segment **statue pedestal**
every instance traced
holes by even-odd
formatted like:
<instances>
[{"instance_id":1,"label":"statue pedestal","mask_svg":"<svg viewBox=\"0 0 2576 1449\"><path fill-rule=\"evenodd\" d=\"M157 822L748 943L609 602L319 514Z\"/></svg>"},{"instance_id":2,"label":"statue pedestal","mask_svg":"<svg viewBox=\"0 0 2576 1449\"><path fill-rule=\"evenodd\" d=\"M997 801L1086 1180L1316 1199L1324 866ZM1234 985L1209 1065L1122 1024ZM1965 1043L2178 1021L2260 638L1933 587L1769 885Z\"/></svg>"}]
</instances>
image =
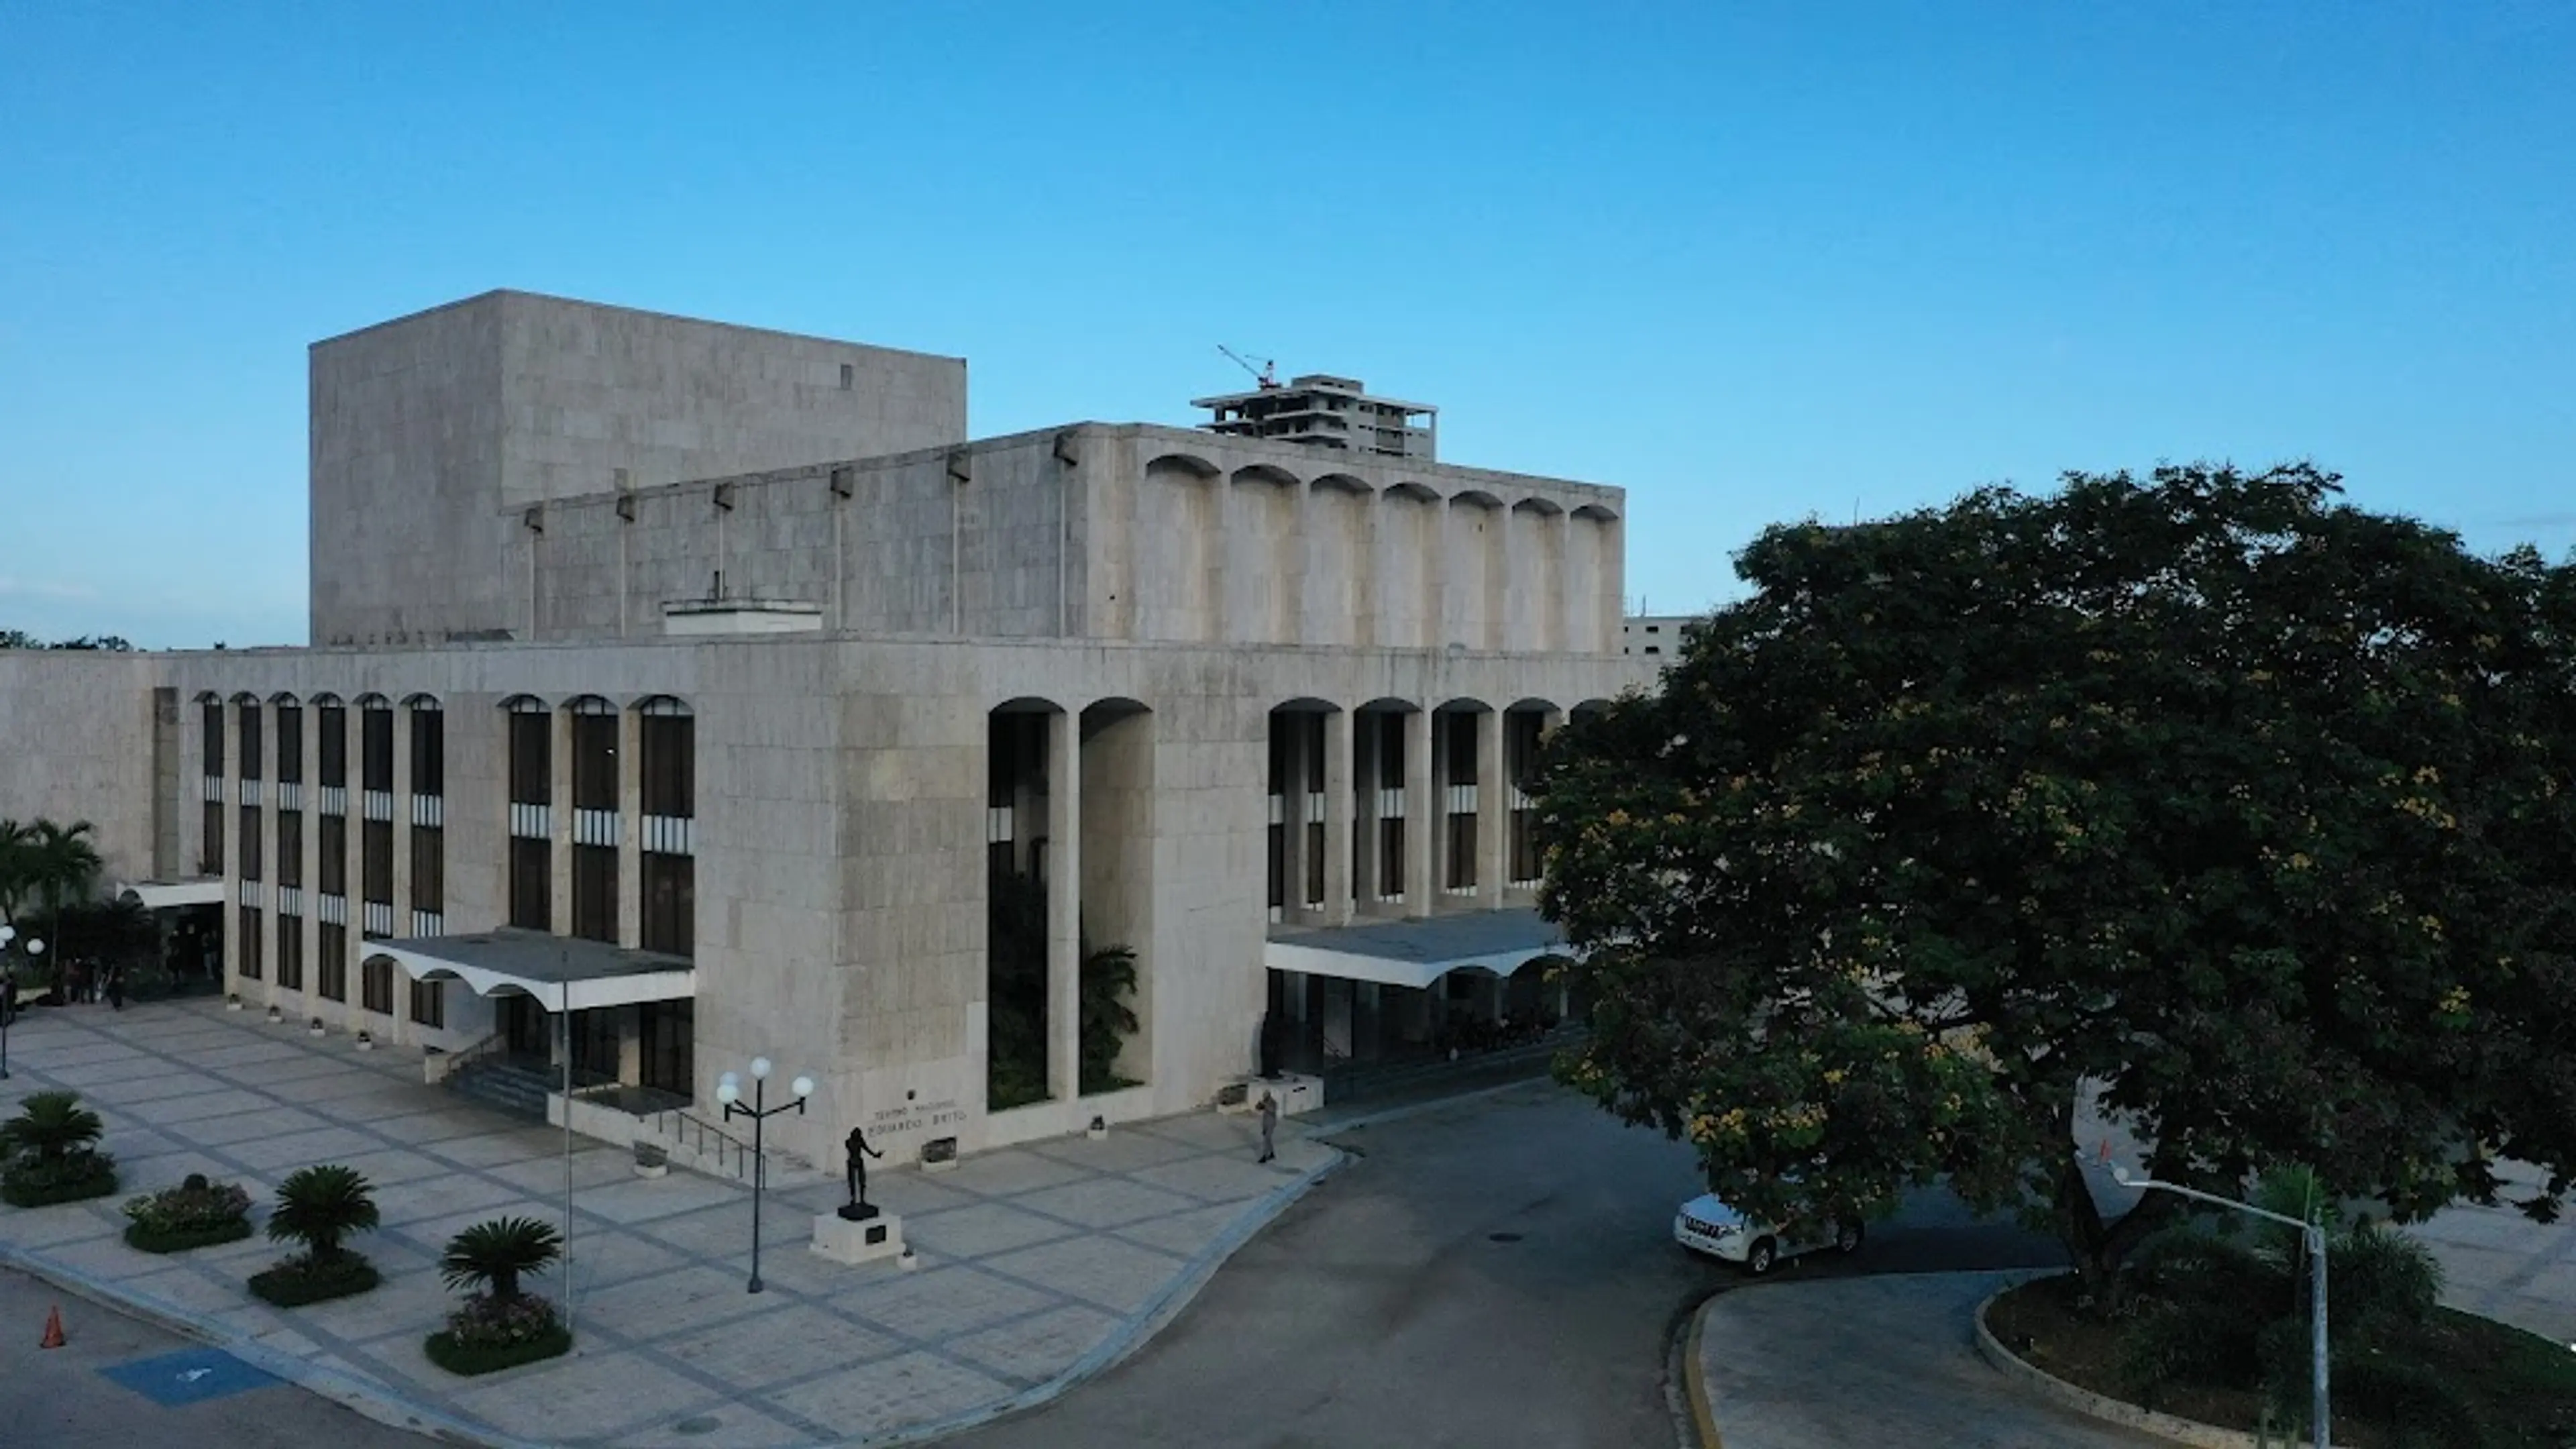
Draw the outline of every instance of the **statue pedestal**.
<instances>
[{"instance_id":1,"label":"statue pedestal","mask_svg":"<svg viewBox=\"0 0 2576 1449\"><path fill-rule=\"evenodd\" d=\"M858 1265L899 1256L906 1250L899 1216L883 1213L859 1220L846 1219L835 1211L815 1215L811 1251L835 1262Z\"/></svg>"}]
</instances>

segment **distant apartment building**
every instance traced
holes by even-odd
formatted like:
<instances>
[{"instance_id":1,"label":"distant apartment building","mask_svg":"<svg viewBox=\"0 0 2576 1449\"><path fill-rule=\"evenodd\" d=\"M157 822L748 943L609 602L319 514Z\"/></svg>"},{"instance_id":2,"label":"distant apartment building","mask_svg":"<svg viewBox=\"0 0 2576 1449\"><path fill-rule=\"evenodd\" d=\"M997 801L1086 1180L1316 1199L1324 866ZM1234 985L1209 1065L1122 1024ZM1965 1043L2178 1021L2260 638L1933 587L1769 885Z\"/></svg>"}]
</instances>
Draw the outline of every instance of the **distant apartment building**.
<instances>
[{"instance_id":1,"label":"distant apartment building","mask_svg":"<svg viewBox=\"0 0 2576 1449\"><path fill-rule=\"evenodd\" d=\"M1436 407L1371 396L1359 380L1310 373L1282 385L1265 381L1252 391L1195 399L1191 406L1212 412L1211 420L1201 427L1228 437L1269 440L1373 456L1428 463L1436 460Z\"/></svg>"}]
</instances>

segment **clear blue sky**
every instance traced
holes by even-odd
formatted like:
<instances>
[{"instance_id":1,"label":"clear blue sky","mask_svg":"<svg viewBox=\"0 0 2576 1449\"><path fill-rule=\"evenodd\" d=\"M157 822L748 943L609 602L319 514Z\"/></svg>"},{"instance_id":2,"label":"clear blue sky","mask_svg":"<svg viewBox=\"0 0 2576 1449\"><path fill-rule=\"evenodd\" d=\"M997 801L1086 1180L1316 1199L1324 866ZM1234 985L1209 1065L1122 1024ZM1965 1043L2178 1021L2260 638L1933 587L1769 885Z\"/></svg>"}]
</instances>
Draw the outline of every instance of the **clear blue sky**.
<instances>
[{"instance_id":1,"label":"clear blue sky","mask_svg":"<svg viewBox=\"0 0 2576 1449\"><path fill-rule=\"evenodd\" d=\"M2561 3L1833 4L1456 4L66 5L0 0L0 627L127 634L148 647L303 640L306 343L498 285L966 356L978 435L1084 419L1188 422L1187 398L1241 383L1217 342L1440 404L1447 459L1626 485L1631 503L1628 591L1662 613L1730 597L1730 555L1771 519L1912 508L1984 483L2213 457L2254 465L2306 455L2345 473L2355 501L2455 525L2478 547L2576 545L2576 8Z\"/></svg>"}]
</instances>

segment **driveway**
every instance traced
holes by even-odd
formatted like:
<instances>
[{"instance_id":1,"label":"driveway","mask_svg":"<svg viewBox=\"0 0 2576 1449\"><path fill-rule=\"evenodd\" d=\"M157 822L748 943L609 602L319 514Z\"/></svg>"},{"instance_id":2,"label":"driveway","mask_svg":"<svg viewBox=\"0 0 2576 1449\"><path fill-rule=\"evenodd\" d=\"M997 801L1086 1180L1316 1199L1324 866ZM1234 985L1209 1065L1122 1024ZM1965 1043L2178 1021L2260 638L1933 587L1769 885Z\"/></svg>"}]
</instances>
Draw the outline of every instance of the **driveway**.
<instances>
[{"instance_id":1,"label":"driveway","mask_svg":"<svg viewBox=\"0 0 2576 1449\"><path fill-rule=\"evenodd\" d=\"M953 1441L973 1449L1112 1449L1116 1446L1397 1449L1437 1446L1630 1449L1689 1441L1670 1363L1675 1336L1699 1302L1744 1283L1736 1271L1686 1255L1669 1237L1674 1206L1701 1190L1689 1148L1619 1124L1568 1091L1535 1082L1355 1129L1316 1128L1356 1158L1232 1258L1180 1318L1122 1365L1040 1410ZM1923 1193L1851 1263L1804 1262L1783 1272L1782 1284L1871 1269L2063 1261L2052 1244L2006 1225L1980 1224L1947 1194Z\"/></svg>"}]
</instances>

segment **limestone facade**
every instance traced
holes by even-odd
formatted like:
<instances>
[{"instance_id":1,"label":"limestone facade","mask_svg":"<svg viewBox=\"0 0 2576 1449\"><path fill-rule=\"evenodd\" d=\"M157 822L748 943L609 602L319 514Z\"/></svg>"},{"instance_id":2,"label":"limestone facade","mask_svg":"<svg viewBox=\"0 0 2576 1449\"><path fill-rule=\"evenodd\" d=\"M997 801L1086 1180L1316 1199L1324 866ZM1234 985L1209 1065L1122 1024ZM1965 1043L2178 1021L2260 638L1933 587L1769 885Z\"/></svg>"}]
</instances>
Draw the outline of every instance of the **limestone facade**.
<instances>
[{"instance_id":1,"label":"limestone facade","mask_svg":"<svg viewBox=\"0 0 2576 1449\"><path fill-rule=\"evenodd\" d=\"M787 386L838 396L838 359L872 350L691 323L614 407L627 476L598 487L602 449L520 447L535 431L588 432L543 411L505 420L438 368L342 413L357 354L476 350L518 325L563 356L510 363L499 396L542 395L620 337L673 322L609 310L499 293L315 349L315 647L148 655L0 654L0 814L91 818L118 879L221 878L227 991L396 1046L466 1050L508 1030L501 1007L449 981L424 1004L366 939L465 934L513 923L688 955L697 978L680 1094L709 1105L717 1075L760 1055L823 1084L810 1114L771 1123L772 1138L818 1159L855 1123L894 1154L949 1136L965 1151L1198 1105L1253 1066L1269 986L1263 946L1274 921L1316 926L1525 904L1538 872L1520 840L1516 780L1541 732L1566 712L1652 681L1655 662L1620 654L1620 490L1408 460L1366 460L1164 426L1082 424L972 443L949 437L940 361L893 353L847 430L763 432ZM989 1112L988 889L997 862L1041 858L1048 882L1049 1101ZM1141 1086L1085 1098L1073 1070L1079 942L1133 947L1140 1026L1117 1065ZM725 598L804 608L794 633L666 633L664 605L708 598L718 572ZM687 740L684 804L654 804L655 740ZM809 449L690 479L692 436L731 456ZM655 892L680 859L692 907L677 929ZM616 1047L631 1081L642 1034L630 1018ZM1002 740L1025 742L1029 759L1002 769Z\"/></svg>"}]
</instances>

